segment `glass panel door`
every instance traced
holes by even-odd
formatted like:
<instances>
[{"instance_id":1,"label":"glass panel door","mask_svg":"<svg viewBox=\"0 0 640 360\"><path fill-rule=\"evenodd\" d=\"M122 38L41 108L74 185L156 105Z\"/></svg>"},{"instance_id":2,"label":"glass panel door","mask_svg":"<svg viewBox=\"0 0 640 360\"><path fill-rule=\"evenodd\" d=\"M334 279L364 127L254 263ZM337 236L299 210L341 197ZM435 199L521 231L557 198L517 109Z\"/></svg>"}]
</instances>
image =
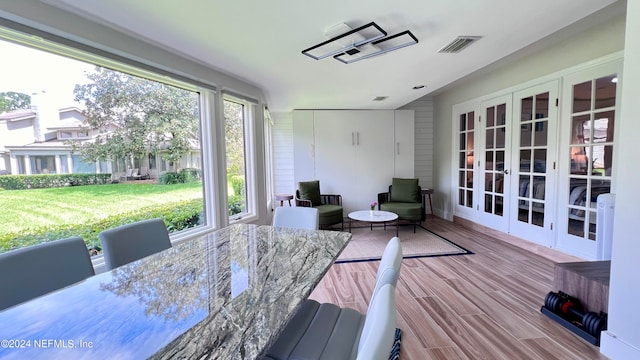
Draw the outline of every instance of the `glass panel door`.
<instances>
[{"instance_id":1,"label":"glass panel door","mask_svg":"<svg viewBox=\"0 0 640 360\"><path fill-rule=\"evenodd\" d=\"M568 120L563 133L563 143L560 154L562 169L562 181L559 186L560 192L559 220L562 226L559 230L558 248L565 251L587 259L594 259L596 255L597 197L601 194L612 192L615 164L614 158L615 138L614 134L617 112L618 74L622 65L619 60L588 70L583 71L567 77L563 106L563 117Z\"/></svg>"},{"instance_id":2,"label":"glass panel door","mask_svg":"<svg viewBox=\"0 0 640 360\"><path fill-rule=\"evenodd\" d=\"M509 156L511 144L511 94L483 103L482 112L484 127L482 131L484 144L481 160L483 164L480 170L483 183L481 188L482 192L480 208L487 226L504 231L508 231L509 210L510 176L510 160Z\"/></svg>"},{"instance_id":3,"label":"glass panel door","mask_svg":"<svg viewBox=\"0 0 640 360\"><path fill-rule=\"evenodd\" d=\"M473 219L477 216L478 206L478 194L480 193L478 187L478 173L479 159L482 152L478 152L480 148L477 146L480 133L479 129L479 113L478 108L480 104L477 101L472 103L458 104L453 107L453 120L456 127L454 131L456 135L455 146L456 152L454 153L456 164L453 169L454 188L456 188L455 197L455 215L461 217L469 219Z\"/></svg>"},{"instance_id":4,"label":"glass panel door","mask_svg":"<svg viewBox=\"0 0 640 360\"><path fill-rule=\"evenodd\" d=\"M474 127L475 116L473 110L471 112L460 114L460 121L458 161L458 205L469 208L473 208L473 186L474 164L474 138L475 134Z\"/></svg>"},{"instance_id":5,"label":"glass panel door","mask_svg":"<svg viewBox=\"0 0 640 360\"><path fill-rule=\"evenodd\" d=\"M556 175L555 166L556 149L555 142L557 111L556 101L558 85L557 80L514 93L514 121L517 121L518 130L514 131L512 160L514 172L513 179L518 179L512 183L512 193L514 198L510 228L512 234L522 238L548 246L553 244L552 220L553 221L555 179Z\"/></svg>"}]
</instances>

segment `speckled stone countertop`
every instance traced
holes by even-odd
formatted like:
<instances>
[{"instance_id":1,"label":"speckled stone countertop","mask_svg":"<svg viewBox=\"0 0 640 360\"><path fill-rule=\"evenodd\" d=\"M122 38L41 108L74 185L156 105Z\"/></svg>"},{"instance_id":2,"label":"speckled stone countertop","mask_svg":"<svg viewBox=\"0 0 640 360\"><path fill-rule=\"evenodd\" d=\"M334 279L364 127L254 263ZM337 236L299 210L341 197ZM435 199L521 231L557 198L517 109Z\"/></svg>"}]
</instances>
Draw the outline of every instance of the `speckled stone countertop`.
<instances>
[{"instance_id":1,"label":"speckled stone countertop","mask_svg":"<svg viewBox=\"0 0 640 360\"><path fill-rule=\"evenodd\" d=\"M351 234L333 231L312 231L241 224L237 224L180 244L168 250L91 278L78 284L0 312L0 358L17 359L145 359L255 359L274 341L281 329L317 284L351 238Z\"/></svg>"}]
</instances>

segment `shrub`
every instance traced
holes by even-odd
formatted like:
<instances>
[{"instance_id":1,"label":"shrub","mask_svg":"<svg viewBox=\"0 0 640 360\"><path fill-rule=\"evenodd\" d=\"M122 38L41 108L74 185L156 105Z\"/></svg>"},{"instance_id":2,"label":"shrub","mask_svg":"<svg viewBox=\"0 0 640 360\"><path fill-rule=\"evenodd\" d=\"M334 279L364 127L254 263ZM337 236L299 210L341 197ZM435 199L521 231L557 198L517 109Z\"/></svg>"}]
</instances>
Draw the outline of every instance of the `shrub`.
<instances>
[{"instance_id":1,"label":"shrub","mask_svg":"<svg viewBox=\"0 0 640 360\"><path fill-rule=\"evenodd\" d=\"M202 179L201 170L192 168L186 168L181 170L178 172L167 172L161 175L158 179L158 183L163 185L172 184L187 183L199 181Z\"/></svg>"},{"instance_id":2,"label":"shrub","mask_svg":"<svg viewBox=\"0 0 640 360\"><path fill-rule=\"evenodd\" d=\"M49 188L71 186L92 185L107 184L111 182L111 174L50 174L28 175L10 175L0 176L0 188L7 190L19 190L24 189Z\"/></svg>"},{"instance_id":3,"label":"shrub","mask_svg":"<svg viewBox=\"0 0 640 360\"><path fill-rule=\"evenodd\" d=\"M163 185L174 184L184 183L185 182L183 177L180 173L174 172L167 172L163 174L158 178L158 183Z\"/></svg>"},{"instance_id":4,"label":"shrub","mask_svg":"<svg viewBox=\"0 0 640 360\"><path fill-rule=\"evenodd\" d=\"M163 218L170 233L197 226L203 224L203 203L200 199L162 205L156 205L134 210L128 213L110 216L106 218L92 223L82 224L69 224L57 226L42 226L19 234L11 233L0 236L0 252L35 244L73 236L81 236L85 241L88 247L100 247L98 235L103 230L129 223L152 218Z\"/></svg>"}]
</instances>

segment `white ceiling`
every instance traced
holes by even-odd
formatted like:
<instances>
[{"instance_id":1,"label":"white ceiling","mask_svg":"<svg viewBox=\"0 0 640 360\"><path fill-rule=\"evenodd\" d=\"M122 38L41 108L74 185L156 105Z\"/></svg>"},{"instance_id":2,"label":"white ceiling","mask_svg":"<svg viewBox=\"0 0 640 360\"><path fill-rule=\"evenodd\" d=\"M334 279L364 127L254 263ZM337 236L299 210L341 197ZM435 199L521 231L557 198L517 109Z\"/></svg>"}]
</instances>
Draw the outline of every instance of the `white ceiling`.
<instances>
[{"instance_id":1,"label":"white ceiling","mask_svg":"<svg viewBox=\"0 0 640 360\"><path fill-rule=\"evenodd\" d=\"M547 0L525 1L503 0L333 0L314 1L288 0L257 1L243 0L108 0L43 0L49 3L141 38L242 79L263 89L270 109L274 111L287 111L293 109L393 109L433 92L452 82L518 50L610 4L616 0ZM317 61L301 54L301 50L326 40L325 31L338 24L345 23L353 28L374 21L391 35L409 29L418 39L420 43L381 56L346 65L330 58ZM442 54L437 51L459 35L478 35L484 38L457 54ZM373 102L375 96L389 96L385 101ZM425 85L425 89L413 90L414 85Z\"/></svg>"}]
</instances>

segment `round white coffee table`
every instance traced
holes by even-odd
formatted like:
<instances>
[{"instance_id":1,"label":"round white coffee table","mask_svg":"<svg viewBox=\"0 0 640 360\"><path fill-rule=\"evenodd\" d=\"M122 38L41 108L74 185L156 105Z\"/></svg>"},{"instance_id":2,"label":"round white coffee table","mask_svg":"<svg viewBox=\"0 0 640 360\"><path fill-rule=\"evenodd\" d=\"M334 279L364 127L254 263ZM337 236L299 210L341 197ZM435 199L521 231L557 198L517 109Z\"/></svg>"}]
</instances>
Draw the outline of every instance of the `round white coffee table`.
<instances>
[{"instance_id":1,"label":"round white coffee table","mask_svg":"<svg viewBox=\"0 0 640 360\"><path fill-rule=\"evenodd\" d=\"M371 230L374 223L383 223L390 222L396 220L396 236L398 236L398 215L392 212L387 211L375 210L362 210L360 211L355 211L348 214L349 222L349 232L351 232L351 224L353 220L367 222L369 222Z\"/></svg>"}]
</instances>

